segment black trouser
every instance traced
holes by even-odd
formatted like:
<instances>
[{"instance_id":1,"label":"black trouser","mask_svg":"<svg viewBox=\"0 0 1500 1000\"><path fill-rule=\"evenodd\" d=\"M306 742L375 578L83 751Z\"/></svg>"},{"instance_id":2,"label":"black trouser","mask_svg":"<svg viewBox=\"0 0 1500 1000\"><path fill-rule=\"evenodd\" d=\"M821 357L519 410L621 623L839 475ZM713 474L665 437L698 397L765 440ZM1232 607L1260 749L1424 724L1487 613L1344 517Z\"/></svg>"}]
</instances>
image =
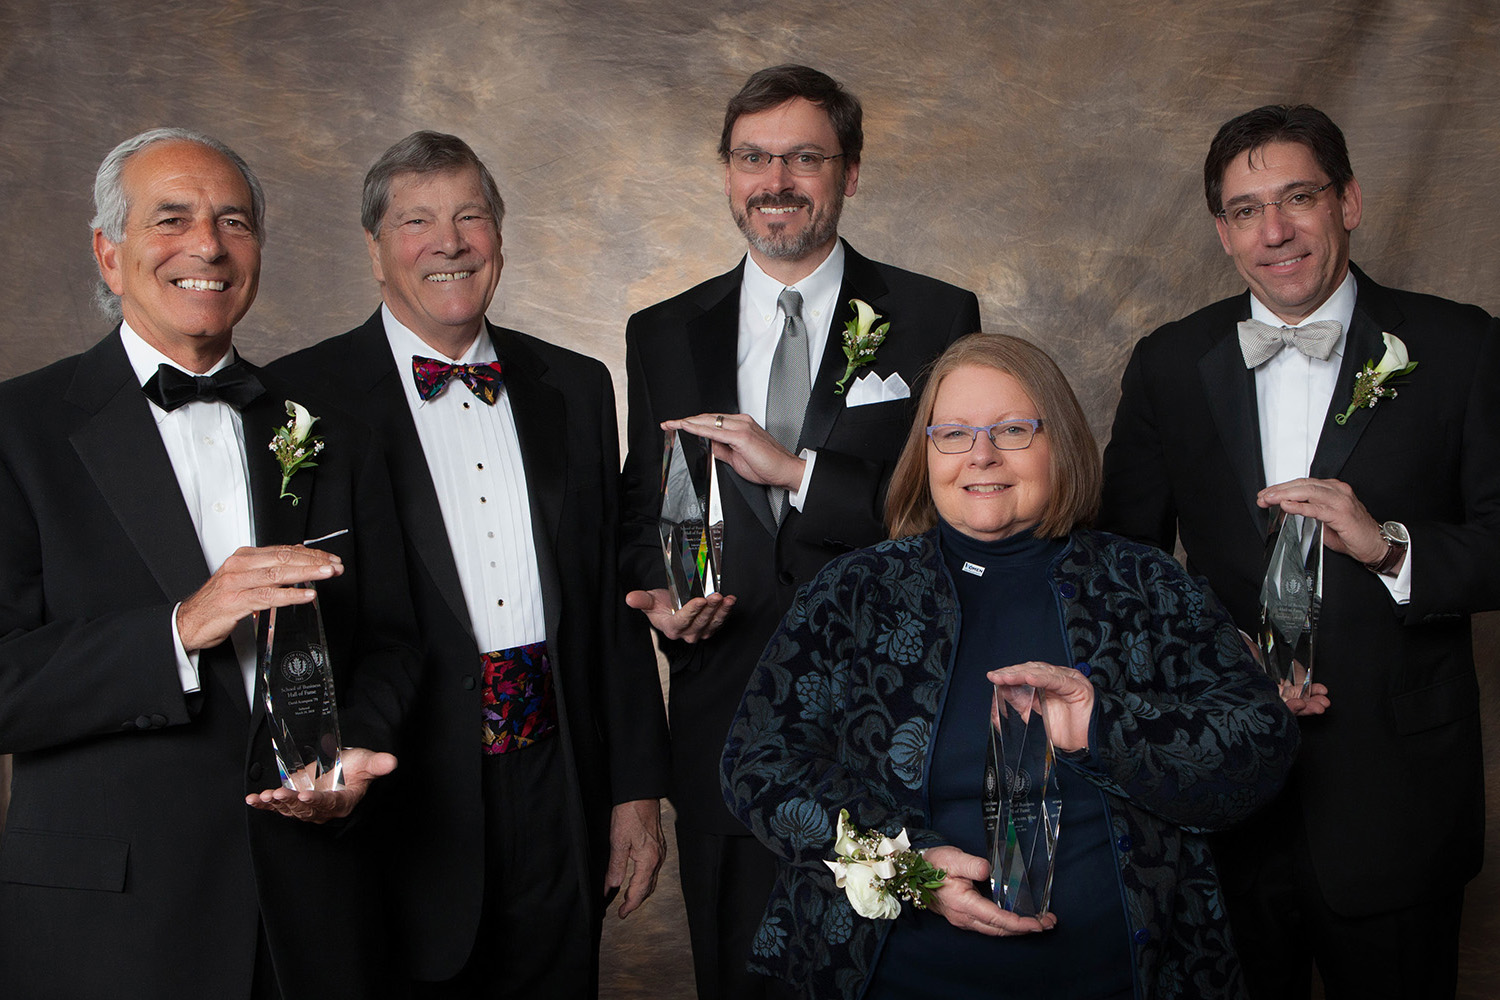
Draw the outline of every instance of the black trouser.
<instances>
[{"instance_id":1,"label":"black trouser","mask_svg":"<svg viewBox=\"0 0 1500 1000\"><path fill-rule=\"evenodd\" d=\"M482 770L486 831L485 892L479 927L472 953L458 976L442 983L416 983L412 994L419 998L481 1000L597 997L598 988L598 928L594 926L577 889L580 861L573 848L560 739L552 737L527 748L485 757Z\"/></svg>"},{"instance_id":2,"label":"black trouser","mask_svg":"<svg viewBox=\"0 0 1500 1000\"><path fill-rule=\"evenodd\" d=\"M1299 808L1278 811L1276 836L1261 837L1255 858L1235 857L1242 878L1225 879L1225 894L1232 928L1252 1000L1295 1000L1310 997L1312 968L1315 963L1328 1000L1452 1000L1456 991L1459 929L1463 899L1463 888L1447 891L1422 904L1370 916L1347 917L1330 909L1319 887ZM1402 859L1392 858L1388 872L1371 873L1371 878L1400 877ZM1244 855L1245 840L1239 839L1237 855Z\"/></svg>"},{"instance_id":3,"label":"black trouser","mask_svg":"<svg viewBox=\"0 0 1500 1000\"><path fill-rule=\"evenodd\" d=\"M682 891L687 912L699 1000L767 1000L778 995L773 989L774 981L745 969L776 874L777 858L753 837L696 832L678 822L676 831Z\"/></svg>"}]
</instances>

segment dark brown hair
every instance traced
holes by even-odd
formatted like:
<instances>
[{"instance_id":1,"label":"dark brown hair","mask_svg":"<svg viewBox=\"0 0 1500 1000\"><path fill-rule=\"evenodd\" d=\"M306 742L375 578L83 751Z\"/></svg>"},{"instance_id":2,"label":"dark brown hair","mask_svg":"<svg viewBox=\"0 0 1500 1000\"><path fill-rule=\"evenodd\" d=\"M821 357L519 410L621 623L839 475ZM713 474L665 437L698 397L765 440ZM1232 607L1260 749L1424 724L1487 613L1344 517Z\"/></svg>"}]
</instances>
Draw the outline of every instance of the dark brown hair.
<instances>
[{"instance_id":1,"label":"dark brown hair","mask_svg":"<svg viewBox=\"0 0 1500 1000\"><path fill-rule=\"evenodd\" d=\"M752 75L727 105L718 153L721 160L728 162L733 127L739 116L768 110L800 97L822 108L828 115L838 139L845 164L859 163L863 144L862 108L857 98L826 74L806 66L789 64L760 70Z\"/></svg>"},{"instance_id":2,"label":"dark brown hair","mask_svg":"<svg viewBox=\"0 0 1500 1000\"><path fill-rule=\"evenodd\" d=\"M1336 195L1341 197L1353 174L1343 133L1327 115L1310 105L1267 105L1236 117L1222 124L1211 144L1204 166L1205 195L1211 212L1216 216L1222 209L1223 178L1226 170L1239 154L1257 150L1272 142L1290 142L1304 145L1332 183Z\"/></svg>"}]
</instances>

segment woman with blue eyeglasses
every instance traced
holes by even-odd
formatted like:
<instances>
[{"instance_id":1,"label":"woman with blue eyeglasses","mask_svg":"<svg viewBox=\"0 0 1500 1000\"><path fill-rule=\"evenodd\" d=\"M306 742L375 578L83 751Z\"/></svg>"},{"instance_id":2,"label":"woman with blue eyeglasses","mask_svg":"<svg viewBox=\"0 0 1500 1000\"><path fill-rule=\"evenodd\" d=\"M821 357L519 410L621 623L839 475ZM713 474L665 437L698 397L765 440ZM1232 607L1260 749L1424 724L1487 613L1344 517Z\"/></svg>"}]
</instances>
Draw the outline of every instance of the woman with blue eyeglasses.
<instances>
[{"instance_id":1,"label":"woman with blue eyeglasses","mask_svg":"<svg viewBox=\"0 0 1500 1000\"><path fill-rule=\"evenodd\" d=\"M1100 501L1098 448L1066 378L1042 350L1016 337L976 334L957 342L934 364L891 484L886 511L892 540L835 560L801 591L753 674L726 745L721 780L729 806L782 861L754 949L752 968L782 981L784 993L813 998L1011 997L1107 999L1240 996L1244 988L1203 832L1232 825L1269 799L1284 780L1298 744L1294 721L1221 606L1162 551L1086 529ZM1049 908L1043 917L1023 917L992 902L983 797L992 697L1030 687L1040 692L1039 716L1054 747L1061 819ZM904 828L913 848L947 874L925 910L906 904L893 920L860 916L830 864L849 847L837 822L842 809L853 827L894 838Z\"/></svg>"}]
</instances>

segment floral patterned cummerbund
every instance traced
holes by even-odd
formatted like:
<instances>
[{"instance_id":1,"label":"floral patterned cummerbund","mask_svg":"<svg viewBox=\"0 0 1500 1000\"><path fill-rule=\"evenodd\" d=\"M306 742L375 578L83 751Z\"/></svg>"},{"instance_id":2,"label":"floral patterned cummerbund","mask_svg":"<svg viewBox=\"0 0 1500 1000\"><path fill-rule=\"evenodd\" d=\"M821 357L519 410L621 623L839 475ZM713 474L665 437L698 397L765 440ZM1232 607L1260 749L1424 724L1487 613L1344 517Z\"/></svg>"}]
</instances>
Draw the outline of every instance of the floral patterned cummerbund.
<instances>
[{"instance_id":1,"label":"floral patterned cummerbund","mask_svg":"<svg viewBox=\"0 0 1500 1000\"><path fill-rule=\"evenodd\" d=\"M551 735L557 728L556 700L550 663L544 641L482 654L483 678L483 753L499 754L522 749Z\"/></svg>"}]
</instances>

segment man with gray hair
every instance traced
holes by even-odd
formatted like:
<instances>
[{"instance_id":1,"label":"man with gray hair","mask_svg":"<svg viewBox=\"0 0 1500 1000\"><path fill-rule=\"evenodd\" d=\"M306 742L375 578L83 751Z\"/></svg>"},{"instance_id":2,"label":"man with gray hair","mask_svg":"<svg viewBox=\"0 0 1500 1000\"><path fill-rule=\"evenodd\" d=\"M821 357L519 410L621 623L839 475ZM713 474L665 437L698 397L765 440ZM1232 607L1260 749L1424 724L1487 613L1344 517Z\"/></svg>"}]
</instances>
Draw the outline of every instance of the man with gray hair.
<instances>
[{"instance_id":1,"label":"man with gray hair","mask_svg":"<svg viewBox=\"0 0 1500 1000\"><path fill-rule=\"evenodd\" d=\"M296 793L281 788L255 660L255 613L319 600L341 705L343 735L362 747L389 748L415 683L415 632L404 594L379 582L404 573L386 467L369 434L236 357L231 334L256 294L264 229L262 188L244 161L219 141L186 130L158 128L120 144L97 171L93 248L117 327L94 348L0 386L0 744L14 759L13 799L0 848L0 993L10 998L107 995L281 998L382 995L387 982L373 896L358 866L362 829L342 823L373 781L396 766L391 754L346 747L342 790ZM317 415L324 447L316 467L286 473L267 446L286 419L291 397ZM338 535L315 550L297 540Z\"/></svg>"},{"instance_id":2,"label":"man with gray hair","mask_svg":"<svg viewBox=\"0 0 1500 1000\"><path fill-rule=\"evenodd\" d=\"M608 371L597 361L485 320L501 271L502 202L490 172L466 143L451 135L422 130L391 146L366 174L362 215L367 247L384 302L362 326L278 362L274 370L326 386L374 422L397 478L399 512L408 541L409 586L424 641L425 671L413 729L404 743L396 848L387 853L401 916L399 935L420 997L585 997L597 994L597 948L607 896L623 886L622 917L650 895L663 854L658 799L666 791L666 730L656 669L643 621L623 607L616 582L618 444L613 389Z\"/></svg>"}]
</instances>

